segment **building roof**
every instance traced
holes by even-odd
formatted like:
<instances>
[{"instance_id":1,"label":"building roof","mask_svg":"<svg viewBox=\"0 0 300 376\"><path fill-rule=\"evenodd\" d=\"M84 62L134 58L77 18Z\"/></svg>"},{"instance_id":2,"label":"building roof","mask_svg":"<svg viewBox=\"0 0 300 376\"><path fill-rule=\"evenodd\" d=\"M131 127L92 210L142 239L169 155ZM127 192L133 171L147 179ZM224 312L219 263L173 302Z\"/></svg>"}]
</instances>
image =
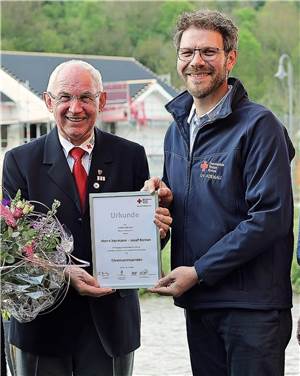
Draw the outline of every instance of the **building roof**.
<instances>
[{"instance_id":1,"label":"building roof","mask_svg":"<svg viewBox=\"0 0 300 376\"><path fill-rule=\"evenodd\" d=\"M178 94L174 88L160 79L156 74L133 58L129 57L98 56L94 55L85 55L63 54L27 52L8 51L1 51L1 66L10 74L20 81L26 82L32 91L40 95L46 90L48 81L50 74L56 66L65 61L72 59L80 59L89 63L101 72L104 83L111 82L130 81L130 96L133 98L148 85L147 81L143 84L141 80L155 80L173 97ZM138 81L137 85L133 81Z\"/></svg>"},{"instance_id":2,"label":"building roof","mask_svg":"<svg viewBox=\"0 0 300 376\"><path fill-rule=\"evenodd\" d=\"M14 100L5 94L1 91L0 92L0 102L3 103L14 103Z\"/></svg>"}]
</instances>

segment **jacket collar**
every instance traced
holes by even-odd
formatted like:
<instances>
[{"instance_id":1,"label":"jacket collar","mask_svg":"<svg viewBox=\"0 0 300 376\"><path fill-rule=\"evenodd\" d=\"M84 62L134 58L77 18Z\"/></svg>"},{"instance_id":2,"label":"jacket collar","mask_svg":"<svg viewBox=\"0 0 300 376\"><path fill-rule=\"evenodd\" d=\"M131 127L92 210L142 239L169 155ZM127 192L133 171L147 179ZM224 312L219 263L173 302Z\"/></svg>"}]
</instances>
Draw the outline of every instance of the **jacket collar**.
<instances>
[{"instance_id":1,"label":"jacket collar","mask_svg":"<svg viewBox=\"0 0 300 376\"><path fill-rule=\"evenodd\" d=\"M111 140L106 133L95 128L95 143L93 151L91 165L88 178L88 193L97 193L104 192L108 182L111 178L112 171L114 164L113 164L115 157L112 150Z\"/></svg>"},{"instance_id":2,"label":"jacket collar","mask_svg":"<svg viewBox=\"0 0 300 376\"><path fill-rule=\"evenodd\" d=\"M75 183L58 137L57 127L55 128L45 137L45 143L43 160L43 164L49 165L48 174L50 177L64 192L75 204L80 212L80 202ZM95 143L92 156L92 160L88 178L87 197L87 203L86 208L88 208L88 193L97 193L102 191L105 186L106 182L110 175L113 157L109 141L106 139L107 135L95 127Z\"/></svg>"},{"instance_id":3,"label":"jacket collar","mask_svg":"<svg viewBox=\"0 0 300 376\"><path fill-rule=\"evenodd\" d=\"M171 113L174 119L179 125L185 122L191 110L193 103L193 97L187 92L189 91L184 91L177 96L173 99L165 106L167 110ZM230 95L230 99L224 106L219 114L215 120L226 117L231 113L233 109L236 105L242 98L247 97L247 93L242 84L238 79L232 77L228 79L228 84L232 85L232 94Z\"/></svg>"},{"instance_id":4,"label":"jacket collar","mask_svg":"<svg viewBox=\"0 0 300 376\"><path fill-rule=\"evenodd\" d=\"M59 141L57 128L55 128L46 136L45 143L43 160L43 164L49 165L47 173L54 183L77 205L80 211L80 204L78 195L74 180L65 156L61 145Z\"/></svg>"}]
</instances>

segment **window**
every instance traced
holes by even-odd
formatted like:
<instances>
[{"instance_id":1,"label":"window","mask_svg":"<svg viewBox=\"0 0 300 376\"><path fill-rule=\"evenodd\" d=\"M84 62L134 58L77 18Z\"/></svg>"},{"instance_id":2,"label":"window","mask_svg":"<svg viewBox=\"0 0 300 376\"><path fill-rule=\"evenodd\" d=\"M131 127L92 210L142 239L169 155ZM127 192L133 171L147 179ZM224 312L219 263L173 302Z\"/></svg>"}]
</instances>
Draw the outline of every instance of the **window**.
<instances>
[{"instance_id":1,"label":"window","mask_svg":"<svg viewBox=\"0 0 300 376\"><path fill-rule=\"evenodd\" d=\"M46 134L51 130L51 126L50 123L26 123L28 124L24 124L23 132L24 142L25 143L29 142L41 136Z\"/></svg>"},{"instance_id":2,"label":"window","mask_svg":"<svg viewBox=\"0 0 300 376\"><path fill-rule=\"evenodd\" d=\"M7 124L2 124L0 125L1 129L1 148L6 148L8 144L8 129L9 125Z\"/></svg>"}]
</instances>

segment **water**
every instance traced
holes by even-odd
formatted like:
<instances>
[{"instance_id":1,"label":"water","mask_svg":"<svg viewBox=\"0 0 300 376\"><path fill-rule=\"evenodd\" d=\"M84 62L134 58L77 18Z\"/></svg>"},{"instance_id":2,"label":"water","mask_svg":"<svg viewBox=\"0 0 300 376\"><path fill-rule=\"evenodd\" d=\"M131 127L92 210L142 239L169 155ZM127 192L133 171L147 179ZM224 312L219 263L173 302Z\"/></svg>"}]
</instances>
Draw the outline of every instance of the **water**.
<instances>
[{"instance_id":1,"label":"water","mask_svg":"<svg viewBox=\"0 0 300 376\"><path fill-rule=\"evenodd\" d=\"M141 299L142 331L142 346L136 351L135 356L134 376L192 376L190 365L186 336L184 313L183 309L174 306L172 299L167 297L158 297L154 296ZM300 316L300 295L294 295L294 307L292 311L293 317L293 331L291 340L286 351L286 359L285 376L300 376L300 347L297 342L296 335L296 328L297 320Z\"/></svg>"}]
</instances>

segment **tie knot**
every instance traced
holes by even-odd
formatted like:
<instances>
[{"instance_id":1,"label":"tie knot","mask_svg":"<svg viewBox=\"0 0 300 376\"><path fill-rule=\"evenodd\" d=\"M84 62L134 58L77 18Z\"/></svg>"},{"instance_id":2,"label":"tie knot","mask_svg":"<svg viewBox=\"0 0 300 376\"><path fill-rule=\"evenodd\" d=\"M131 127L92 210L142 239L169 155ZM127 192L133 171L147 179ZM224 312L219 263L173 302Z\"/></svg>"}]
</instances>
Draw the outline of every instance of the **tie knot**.
<instances>
[{"instance_id":1,"label":"tie knot","mask_svg":"<svg viewBox=\"0 0 300 376\"><path fill-rule=\"evenodd\" d=\"M71 149L70 154L73 158L73 159L77 160L81 160L82 157L85 153L85 151L79 147L73 147L75 148Z\"/></svg>"}]
</instances>

